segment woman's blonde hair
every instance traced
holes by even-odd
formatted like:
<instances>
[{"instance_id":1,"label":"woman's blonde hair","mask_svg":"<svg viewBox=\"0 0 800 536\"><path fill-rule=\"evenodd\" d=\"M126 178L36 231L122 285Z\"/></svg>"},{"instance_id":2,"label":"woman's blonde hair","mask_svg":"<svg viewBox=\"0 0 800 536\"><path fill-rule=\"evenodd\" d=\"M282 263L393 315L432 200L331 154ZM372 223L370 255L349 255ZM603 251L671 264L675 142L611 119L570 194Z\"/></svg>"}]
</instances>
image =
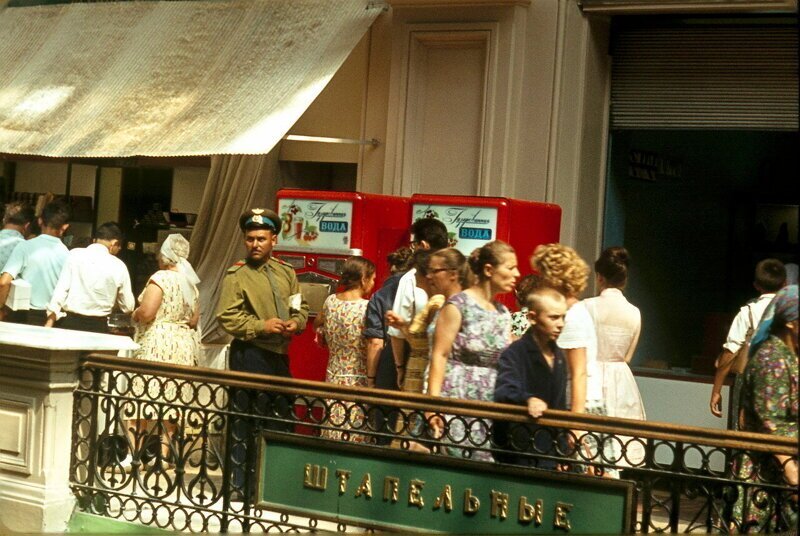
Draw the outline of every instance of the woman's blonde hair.
<instances>
[{"instance_id":1,"label":"woman's blonde hair","mask_svg":"<svg viewBox=\"0 0 800 536\"><path fill-rule=\"evenodd\" d=\"M542 244L536 248L530 261L532 268L540 274L545 285L554 288L569 297L578 297L586 288L590 270L587 264L577 253L573 248L559 243Z\"/></svg>"}]
</instances>

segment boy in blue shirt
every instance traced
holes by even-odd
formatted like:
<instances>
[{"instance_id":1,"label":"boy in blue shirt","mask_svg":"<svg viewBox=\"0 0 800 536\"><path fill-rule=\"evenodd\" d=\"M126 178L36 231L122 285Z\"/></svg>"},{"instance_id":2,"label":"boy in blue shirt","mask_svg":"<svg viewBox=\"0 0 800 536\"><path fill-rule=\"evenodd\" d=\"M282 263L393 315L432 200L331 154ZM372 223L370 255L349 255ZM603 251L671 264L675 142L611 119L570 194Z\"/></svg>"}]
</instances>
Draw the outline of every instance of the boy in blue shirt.
<instances>
[{"instance_id":1,"label":"boy in blue shirt","mask_svg":"<svg viewBox=\"0 0 800 536\"><path fill-rule=\"evenodd\" d=\"M533 291L525 298L530 326L527 332L504 351L499 359L494 399L499 402L526 406L531 417L538 419L546 409L566 410L567 371L564 356L555 342L562 330L567 307L565 297L554 289L542 288ZM556 454L556 431L551 432L533 423L523 425L515 423L497 422L494 427L495 446L506 450L551 455ZM555 469L557 464L554 460L542 459L505 452L494 451L494 457L501 462Z\"/></svg>"}]
</instances>

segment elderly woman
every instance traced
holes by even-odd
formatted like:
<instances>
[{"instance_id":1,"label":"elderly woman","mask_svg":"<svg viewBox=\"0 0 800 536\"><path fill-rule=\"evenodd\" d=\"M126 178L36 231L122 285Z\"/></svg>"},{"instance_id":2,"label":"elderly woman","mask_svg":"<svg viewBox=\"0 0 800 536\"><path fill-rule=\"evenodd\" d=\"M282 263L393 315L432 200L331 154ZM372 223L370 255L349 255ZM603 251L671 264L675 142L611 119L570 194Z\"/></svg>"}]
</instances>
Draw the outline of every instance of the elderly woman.
<instances>
[{"instance_id":1,"label":"elderly woman","mask_svg":"<svg viewBox=\"0 0 800 536\"><path fill-rule=\"evenodd\" d=\"M135 340L140 346L134 357L142 359L185 365L194 365L199 351L196 327L199 320L198 293L197 286L199 279L187 259L189 252L189 243L181 234L170 234L162 245L158 256L159 270L150 277L143 291L138 298L140 305L133 311L133 319L137 325Z\"/></svg>"},{"instance_id":2,"label":"elderly woman","mask_svg":"<svg viewBox=\"0 0 800 536\"><path fill-rule=\"evenodd\" d=\"M159 271L152 275L138 298L140 305L133 311L133 319L136 324L135 341L141 346L134 354L134 358L181 365L195 365L199 352L199 335L196 329L199 319L198 292L196 284L200 282L187 259L189 252L189 243L181 234L171 234L165 240L158 255ZM169 441L176 428L175 411L165 411L161 420L162 452L165 459L169 454ZM139 413L140 419L135 425L138 435L151 430L155 415L154 407L144 407L144 414ZM168 382L165 387L160 401L173 402L179 397L174 382ZM149 399L159 398L157 381L155 377L145 377ZM144 390L140 382L134 380L133 391Z\"/></svg>"},{"instance_id":3,"label":"elderly woman","mask_svg":"<svg viewBox=\"0 0 800 536\"><path fill-rule=\"evenodd\" d=\"M740 399L741 415L740 430L777 435L798 439L798 285L790 285L780 290L769 306L751 343L749 360L744 371ZM740 531L787 531L797 526L797 512L785 503L783 512L775 512L775 503L759 498L759 487L748 487L740 496L734 511L735 517L741 521ZM793 487L798 487L798 462L796 456L780 455L771 456L752 452L744 458L738 470L738 477L751 482L785 483ZM764 527L765 523L771 523L772 527Z\"/></svg>"}]
</instances>

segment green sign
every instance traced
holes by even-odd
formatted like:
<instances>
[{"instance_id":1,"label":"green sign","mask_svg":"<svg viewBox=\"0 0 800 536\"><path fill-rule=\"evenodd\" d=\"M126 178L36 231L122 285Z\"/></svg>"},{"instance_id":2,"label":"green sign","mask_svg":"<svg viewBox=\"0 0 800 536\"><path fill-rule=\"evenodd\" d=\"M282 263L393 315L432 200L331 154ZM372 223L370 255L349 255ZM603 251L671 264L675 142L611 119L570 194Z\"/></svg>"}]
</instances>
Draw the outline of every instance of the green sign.
<instances>
[{"instance_id":1,"label":"green sign","mask_svg":"<svg viewBox=\"0 0 800 536\"><path fill-rule=\"evenodd\" d=\"M265 431L261 445L258 490L259 506L276 511L372 528L408 531L467 533L628 533L632 531L633 482L477 462L440 455L431 455L311 438L293 437Z\"/></svg>"}]
</instances>

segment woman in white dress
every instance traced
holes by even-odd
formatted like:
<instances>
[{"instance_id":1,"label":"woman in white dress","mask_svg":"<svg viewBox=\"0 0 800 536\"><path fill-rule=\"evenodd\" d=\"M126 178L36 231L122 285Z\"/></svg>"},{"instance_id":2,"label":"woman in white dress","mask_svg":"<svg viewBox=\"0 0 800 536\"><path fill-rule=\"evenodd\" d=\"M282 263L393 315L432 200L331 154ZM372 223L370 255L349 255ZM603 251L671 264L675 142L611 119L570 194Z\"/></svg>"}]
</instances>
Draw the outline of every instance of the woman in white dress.
<instances>
[{"instance_id":1,"label":"woman in white dress","mask_svg":"<svg viewBox=\"0 0 800 536\"><path fill-rule=\"evenodd\" d=\"M645 413L640 393L628 363L634 354L641 331L641 315L639 309L628 302L622 292L627 282L629 262L629 254L624 247L610 247L602 252L595 265L599 296L584 300L585 306L594 323L597 336L597 370L602 388L602 394L607 414L614 417L645 420ZM640 463L643 455L643 445L637 441L628 441L625 456L619 461L624 465Z\"/></svg>"}]
</instances>

